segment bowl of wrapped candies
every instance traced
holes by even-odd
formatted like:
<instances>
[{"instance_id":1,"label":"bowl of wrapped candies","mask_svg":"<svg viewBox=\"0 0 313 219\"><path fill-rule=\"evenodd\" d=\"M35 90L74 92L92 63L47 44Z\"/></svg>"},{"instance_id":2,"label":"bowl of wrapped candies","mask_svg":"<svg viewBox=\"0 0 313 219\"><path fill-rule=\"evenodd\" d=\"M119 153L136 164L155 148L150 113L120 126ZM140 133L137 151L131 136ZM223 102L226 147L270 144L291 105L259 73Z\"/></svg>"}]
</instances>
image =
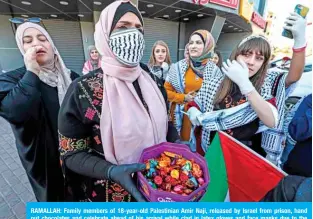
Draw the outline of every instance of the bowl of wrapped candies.
<instances>
[{"instance_id":1,"label":"bowl of wrapped candies","mask_svg":"<svg viewBox=\"0 0 313 219\"><path fill-rule=\"evenodd\" d=\"M206 159L197 153L191 152L187 145L166 142L144 149L138 162L146 164L146 169L138 174L138 188L147 199L149 202L192 202L199 201L206 191L209 181L209 174Z\"/></svg>"}]
</instances>

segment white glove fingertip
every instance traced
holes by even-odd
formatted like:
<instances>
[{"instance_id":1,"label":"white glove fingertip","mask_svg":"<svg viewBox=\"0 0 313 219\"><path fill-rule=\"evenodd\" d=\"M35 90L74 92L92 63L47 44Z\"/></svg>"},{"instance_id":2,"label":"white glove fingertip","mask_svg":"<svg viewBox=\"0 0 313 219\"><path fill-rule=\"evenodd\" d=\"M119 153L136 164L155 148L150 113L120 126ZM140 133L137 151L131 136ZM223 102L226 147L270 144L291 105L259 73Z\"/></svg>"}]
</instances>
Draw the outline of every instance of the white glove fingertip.
<instances>
[{"instance_id":1,"label":"white glove fingertip","mask_svg":"<svg viewBox=\"0 0 313 219\"><path fill-rule=\"evenodd\" d=\"M299 15L295 12L290 12L290 16L297 16Z\"/></svg>"},{"instance_id":2,"label":"white glove fingertip","mask_svg":"<svg viewBox=\"0 0 313 219\"><path fill-rule=\"evenodd\" d=\"M248 68L245 62L241 59L238 60L238 61L241 66L245 69L249 69Z\"/></svg>"},{"instance_id":3,"label":"white glove fingertip","mask_svg":"<svg viewBox=\"0 0 313 219\"><path fill-rule=\"evenodd\" d=\"M292 16L299 17L297 18L301 17L302 17L302 16L295 12L292 12Z\"/></svg>"},{"instance_id":4,"label":"white glove fingertip","mask_svg":"<svg viewBox=\"0 0 313 219\"><path fill-rule=\"evenodd\" d=\"M232 63L228 58L227 61L228 66L231 66L232 64Z\"/></svg>"},{"instance_id":5,"label":"white glove fingertip","mask_svg":"<svg viewBox=\"0 0 313 219\"><path fill-rule=\"evenodd\" d=\"M222 64L225 70L227 70L229 67L226 62L222 62L224 63Z\"/></svg>"},{"instance_id":6,"label":"white glove fingertip","mask_svg":"<svg viewBox=\"0 0 313 219\"><path fill-rule=\"evenodd\" d=\"M221 69L224 74L227 74L227 72L225 68L223 66Z\"/></svg>"},{"instance_id":7,"label":"white glove fingertip","mask_svg":"<svg viewBox=\"0 0 313 219\"><path fill-rule=\"evenodd\" d=\"M292 26L284 26L283 28L287 30L292 31Z\"/></svg>"},{"instance_id":8,"label":"white glove fingertip","mask_svg":"<svg viewBox=\"0 0 313 219\"><path fill-rule=\"evenodd\" d=\"M288 25L288 23L291 27L292 26L297 22L293 21L286 21L285 24Z\"/></svg>"}]
</instances>

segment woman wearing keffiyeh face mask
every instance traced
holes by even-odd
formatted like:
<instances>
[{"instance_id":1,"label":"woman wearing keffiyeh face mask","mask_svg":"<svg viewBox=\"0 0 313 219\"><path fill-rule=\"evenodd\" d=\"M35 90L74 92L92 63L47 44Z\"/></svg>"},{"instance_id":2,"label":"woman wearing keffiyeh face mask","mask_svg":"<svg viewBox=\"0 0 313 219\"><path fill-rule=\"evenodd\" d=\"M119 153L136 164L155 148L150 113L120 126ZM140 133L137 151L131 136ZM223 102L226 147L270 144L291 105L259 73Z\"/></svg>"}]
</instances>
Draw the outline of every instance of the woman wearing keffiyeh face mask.
<instances>
[{"instance_id":1,"label":"woman wearing keffiyeh face mask","mask_svg":"<svg viewBox=\"0 0 313 219\"><path fill-rule=\"evenodd\" d=\"M152 79L150 75L142 70L139 64L144 49L143 28L143 21L138 9L128 1L115 1L103 10L95 29L95 45L101 56L101 67L98 71L90 73L75 81L69 89L59 115L60 151L64 169L65 179L72 189L74 201L106 201L111 202L146 201L136 187L135 181L131 174L145 169L145 165L137 163L143 149L168 140L168 123L166 105L164 98L157 85Z\"/></svg>"},{"instance_id":2,"label":"woman wearing keffiyeh face mask","mask_svg":"<svg viewBox=\"0 0 313 219\"><path fill-rule=\"evenodd\" d=\"M66 68L60 55L51 38L45 29L36 24L27 22L18 27L16 33L16 40L18 47L24 58L25 67L20 68L0 76L0 115L10 122L15 136L17 149L22 163L38 201L64 201L64 183L60 164L59 160L58 143L57 122L58 112L65 95L66 91L70 84L78 75Z\"/></svg>"},{"instance_id":3,"label":"woman wearing keffiyeh face mask","mask_svg":"<svg viewBox=\"0 0 313 219\"><path fill-rule=\"evenodd\" d=\"M182 60L172 65L168 74L166 81L164 85L167 91L169 101L171 102L170 111L170 120L174 122L175 126L180 134L181 140L188 141L190 137L191 124L187 116L182 114L182 111L186 110L187 104L193 100L197 92L201 87L203 79L203 75L205 71L212 73L218 70L217 66L209 60L214 53L214 48L215 44L213 36L207 30L196 30L191 36L185 50L185 59Z\"/></svg>"}]
</instances>

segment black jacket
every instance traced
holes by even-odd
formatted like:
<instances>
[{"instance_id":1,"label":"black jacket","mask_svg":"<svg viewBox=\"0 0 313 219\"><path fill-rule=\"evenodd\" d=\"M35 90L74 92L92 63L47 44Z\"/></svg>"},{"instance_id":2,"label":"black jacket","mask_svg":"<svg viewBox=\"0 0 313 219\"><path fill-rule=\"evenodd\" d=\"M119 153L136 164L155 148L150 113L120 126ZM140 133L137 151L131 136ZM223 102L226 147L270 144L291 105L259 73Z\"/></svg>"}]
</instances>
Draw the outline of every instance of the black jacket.
<instances>
[{"instance_id":1,"label":"black jacket","mask_svg":"<svg viewBox=\"0 0 313 219\"><path fill-rule=\"evenodd\" d=\"M64 183L60 163L58 149L58 142L57 121L59 108L60 108L58 99L57 88L49 86L41 81L38 76L31 72L26 70L25 66L23 67L0 75L0 115L10 123L16 140L16 145L22 164L25 169L36 197L38 201L64 201ZM71 80L79 77L76 73L71 72Z\"/></svg>"}]
</instances>

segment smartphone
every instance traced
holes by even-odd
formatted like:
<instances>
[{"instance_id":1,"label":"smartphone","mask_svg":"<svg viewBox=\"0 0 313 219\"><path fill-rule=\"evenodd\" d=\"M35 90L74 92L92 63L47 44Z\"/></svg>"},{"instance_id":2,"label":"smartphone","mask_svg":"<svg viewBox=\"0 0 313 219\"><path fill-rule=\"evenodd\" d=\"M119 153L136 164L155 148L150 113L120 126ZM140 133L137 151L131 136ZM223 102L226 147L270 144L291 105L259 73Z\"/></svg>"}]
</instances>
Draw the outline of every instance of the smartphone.
<instances>
[{"instance_id":1,"label":"smartphone","mask_svg":"<svg viewBox=\"0 0 313 219\"><path fill-rule=\"evenodd\" d=\"M307 16L309 9L309 8L300 4L297 4L295 8L294 12L298 14L304 18ZM282 36L284 36L288 38L293 39L293 36L291 31L284 29L282 33ZM288 26L290 26L289 24Z\"/></svg>"}]
</instances>

